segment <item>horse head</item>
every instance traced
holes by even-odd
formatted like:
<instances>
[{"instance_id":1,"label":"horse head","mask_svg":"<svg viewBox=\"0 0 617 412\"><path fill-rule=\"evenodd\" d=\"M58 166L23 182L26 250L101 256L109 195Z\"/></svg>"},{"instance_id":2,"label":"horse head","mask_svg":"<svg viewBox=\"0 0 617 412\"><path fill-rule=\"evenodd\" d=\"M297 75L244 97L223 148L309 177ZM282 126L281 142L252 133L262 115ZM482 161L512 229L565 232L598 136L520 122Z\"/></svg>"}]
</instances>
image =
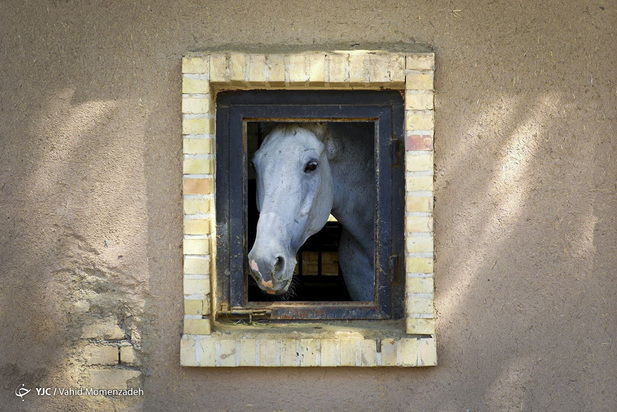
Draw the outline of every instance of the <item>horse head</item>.
<instances>
[{"instance_id":1,"label":"horse head","mask_svg":"<svg viewBox=\"0 0 617 412\"><path fill-rule=\"evenodd\" d=\"M331 211L333 202L333 185L328 156L328 142L325 125L311 124L302 125L290 124L278 126L269 133L252 159L257 175L257 207L260 213L258 222L255 242L248 256L251 273L260 288L270 294L283 294L289 289L296 264L296 255L299 249L309 237L323 228Z\"/></svg>"}]
</instances>

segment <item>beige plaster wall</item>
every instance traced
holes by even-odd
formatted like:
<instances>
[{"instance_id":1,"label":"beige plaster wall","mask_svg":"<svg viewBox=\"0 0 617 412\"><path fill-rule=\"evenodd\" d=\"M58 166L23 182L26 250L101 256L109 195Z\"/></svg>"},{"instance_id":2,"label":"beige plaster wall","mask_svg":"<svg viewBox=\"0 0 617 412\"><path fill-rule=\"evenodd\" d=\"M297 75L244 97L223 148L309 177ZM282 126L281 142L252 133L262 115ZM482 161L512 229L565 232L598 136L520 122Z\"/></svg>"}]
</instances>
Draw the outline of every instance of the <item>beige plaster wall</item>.
<instances>
[{"instance_id":1,"label":"beige plaster wall","mask_svg":"<svg viewBox=\"0 0 617 412\"><path fill-rule=\"evenodd\" d=\"M322 2L236 1L215 2L11 1L0 3L0 405L9 410L114 409L201 410L614 410L617 406L617 298L616 218L617 144L617 6L611 2L486 1L447 2L341 1ZM182 215L181 56L189 51L216 49L307 50L335 44L348 48L391 48L398 42L426 44L436 52L435 206L436 304L439 367L424 369L253 369L218 370L179 367L179 347L182 330ZM144 396L118 399L98 396L15 396L15 388L101 386L127 383L144 389Z\"/></svg>"}]
</instances>

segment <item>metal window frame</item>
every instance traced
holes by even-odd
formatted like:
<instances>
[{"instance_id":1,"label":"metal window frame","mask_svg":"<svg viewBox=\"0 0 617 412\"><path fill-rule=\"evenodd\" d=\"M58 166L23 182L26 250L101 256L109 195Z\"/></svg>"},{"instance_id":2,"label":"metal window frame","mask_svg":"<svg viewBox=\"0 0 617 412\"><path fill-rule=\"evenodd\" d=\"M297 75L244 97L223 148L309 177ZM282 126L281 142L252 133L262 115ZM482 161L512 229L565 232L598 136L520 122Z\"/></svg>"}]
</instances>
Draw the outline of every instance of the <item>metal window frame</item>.
<instances>
[{"instance_id":1,"label":"metal window frame","mask_svg":"<svg viewBox=\"0 0 617 412\"><path fill-rule=\"evenodd\" d=\"M401 158L404 144L404 101L398 91L286 90L250 90L218 93L216 112L216 166L217 284L217 301L222 304L216 314L219 319L225 314L246 315L267 314L270 319L277 320L392 319L404 318L404 301L405 279L402 268L404 244L404 163ZM246 293L246 248L247 164L245 126L247 121L282 121L374 121L376 125L376 182L377 186L376 237L376 299L371 302L249 302Z\"/></svg>"}]
</instances>

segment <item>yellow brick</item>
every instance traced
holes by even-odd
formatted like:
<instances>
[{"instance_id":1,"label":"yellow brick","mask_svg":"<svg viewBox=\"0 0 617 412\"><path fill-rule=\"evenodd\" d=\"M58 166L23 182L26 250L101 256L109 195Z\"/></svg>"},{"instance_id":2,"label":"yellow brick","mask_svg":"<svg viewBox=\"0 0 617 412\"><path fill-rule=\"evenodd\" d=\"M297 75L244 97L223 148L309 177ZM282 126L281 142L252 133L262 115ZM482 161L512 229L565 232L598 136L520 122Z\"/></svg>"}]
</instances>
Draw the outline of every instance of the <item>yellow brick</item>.
<instances>
[{"instance_id":1,"label":"yellow brick","mask_svg":"<svg viewBox=\"0 0 617 412\"><path fill-rule=\"evenodd\" d=\"M184 299L184 311L185 315L202 315L206 314L204 309L207 305L207 300L190 300Z\"/></svg>"},{"instance_id":2,"label":"yellow brick","mask_svg":"<svg viewBox=\"0 0 617 412\"><path fill-rule=\"evenodd\" d=\"M416 73L408 73L406 77L406 89L411 90L434 90L434 77L433 72L418 72Z\"/></svg>"},{"instance_id":3,"label":"yellow brick","mask_svg":"<svg viewBox=\"0 0 617 412\"><path fill-rule=\"evenodd\" d=\"M120 355L121 363L123 364L130 365L134 365L138 364L138 357L137 359L135 348L132 346L124 346L120 347Z\"/></svg>"},{"instance_id":4,"label":"yellow brick","mask_svg":"<svg viewBox=\"0 0 617 412\"><path fill-rule=\"evenodd\" d=\"M349 58L349 80L352 85L355 83L360 83L362 84L367 82L367 72L366 68L365 63L366 54L363 53L359 54L350 53Z\"/></svg>"},{"instance_id":5,"label":"yellow brick","mask_svg":"<svg viewBox=\"0 0 617 412\"><path fill-rule=\"evenodd\" d=\"M183 152L186 154L212 154L214 151L214 139L210 138L183 138Z\"/></svg>"},{"instance_id":6,"label":"yellow brick","mask_svg":"<svg viewBox=\"0 0 617 412\"><path fill-rule=\"evenodd\" d=\"M394 339L383 339L381 344L382 362L382 366L397 366L398 362L399 341Z\"/></svg>"},{"instance_id":7,"label":"yellow brick","mask_svg":"<svg viewBox=\"0 0 617 412\"><path fill-rule=\"evenodd\" d=\"M197 275L202 274L204 275L209 274L210 263L210 259L205 259L200 257L188 256L184 256L184 274L195 274Z\"/></svg>"},{"instance_id":8,"label":"yellow brick","mask_svg":"<svg viewBox=\"0 0 617 412\"><path fill-rule=\"evenodd\" d=\"M406 273L422 273L426 274L433 273L433 258L415 257L406 257Z\"/></svg>"},{"instance_id":9,"label":"yellow brick","mask_svg":"<svg viewBox=\"0 0 617 412\"><path fill-rule=\"evenodd\" d=\"M207 335L211 333L211 327L209 319L184 319L184 334L201 335Z\"/></svg>"},{"instance_id":10,"label":"yellow brick","mask_svg":"<svg viewBox=\"0 0 617 412\"><path fill-rule=\"evenodd\" d=\"M200 361L199 366L215 366L216 356L215 357L216 345L217 340L209 337L204 338L206 339L201 339L197 342L196 346L196 350L200 352Z\"/></svg>"},{"instance_id":11,"label":"yellow brick","mask_svg":"<svg viewBox=\"0 0 617 412\"><path fill-rule=\"evenodd\" d=\"M411 172L412 171L432 171L434 162L433 161L433 153L429 151L420 151L418 152L407 152L405 159L406 170Z\"/></svg>"},{"instance_id":12,"label":"yellow brick","mask_svg":"<svg viewBox=\"0 0 617 412\"><path fill-rule=\"evenodd\" d=\"M335 339L322 339L321 344L321 366L339 366L340 354L339 345L339 341Z\"/></svg>"},{"instance_id":13,"label":"yellow brick","mask_svg":"<svg viewBox=\"0 0 617 412\"><path fill-rule=\"evenodd\" d=\"M413 196L408 195L406 198L406 212L433 212L433 197Z\"/></svg>"},{"instance_id":14,"label":"yellow brick","mask_svg":"<svg viewBox=\"0 0 617 412\"><path fill-rule=\"evenodd\" d=\"M280 339L280 366L297 366L298 364L297 347L295 339Z\"/></svg>"},{"instance_id":15,"label":"yellow brick","mask_svg":"<svg viewBox=\"0 0 617 412\"><path fill-rule=\"evenodd\" d=\"M114 317L110 317L103 319L97 319L95 323L83 326L81 338L86 339L108 339L117 340L125 338L125 333L123 329L119 327L118 320Z\"/></svg>"},{"instance_id":16,"label":"yellow brick","mask_svg":"<svg viewBox=\"0 0 617 412\"><path fill-rule=\"evenodd\" d=\"M410 293L425 294L432 294L434 291L434 282L433 278L428 277L424 278L411 277L407 277L406 282L407 282L406 286L406 290Z\"/></svg>"},{"instance_id":17,"label":"yellow brick","mask_svg":"<svg viewBox=\"0 0 617 412\"><path fill-rule=\"evenodd\" d=\"M371 82L386 83L390 81L390 63L391 57L386 54L368 54L368 75Z\"/></svg>"},{"instance_id":18,"label":"yellow brick","mask_svg":"<svg viewBox=\"0 0 617 412\"><path fill-rule=\"evenodd\" d=\"M410 367L417 366L418 362L418 340L414 338L404 338L400 340L400 344L401 366L405 366Z\"/></svg>"},{"instance_id":19,"label":"yellow brick","mask_svg":"<svg viewBox=\"0 0 617 412\"><path fill-rule=\"evenodd\" d=\"M185 198L183 202L183 210L184 214L191 215L189 214L208 213L210 210L211 200L207 199L203 199L193 198L187 199Z\"/></svg>"},{"instance_id":20,"label":"yellow brick","mask_svg":"<svg viewBox=\"0 0 617 412\"><path fill-rule=\"evenodd\" d=\"M406 124L406 131L425 130L432 130L434 127L434 113L431 111L407 111L405 120Z\"/></svg>"},{"instance_id":21,"label":"yellow brick","mask_svg":"<svg viewBox=\"0 0 617 412\"><path fill-rule=\"evenodd\" d=\"M437 365L437 356L436 343L435 339L422 339L419 341L420 349L420 361L419 366L433 366Z\"/></svg>"},{"instance_id":22,"label":"yellow brick","mask_svg":"<svg viewBox=\"0 0 617 412\"><path fill-rule=\"evenodd\" d=\"M342 83L346 82L347 54L338 54L334 53L329 55L329 83Z\"/></svg>"},{"instance_id":23,"label":"yellow brick","mask_svg":"<svg viewBox=\"0 0 617 412\"><path fill-rule=\"evenodd\" d=\"M207 235L211 233L211 219L184 219L184 234L191 235Z\"/></svg>"},{"instance_id":24,"label":"yellow brick","mask_svg":"<svg viewBox=\"0 0 617 412\"><path fill-rule=\"evenodd\" d=\"M240 366L256 366L257 352L256 339L242 339L240 342L240 348L239 361Z\"/></svg>"},{"instance_id":25,"label":"yellow brick","mask_svg":"<svg viewBox=\"0 0 617 412\"><path fill-rule=\"evenodd\" d=\"M219 362L221 366L236 366L236 356L238 355L236 352L236 341L233 339L223 339L219 341L219 346L217 350L216 357Z\"/></svg>"},{"instance_id":26,"label":"yellow brick","mask_svg":"<svg viewBox=\"0 0 617 412\"><path fill-rule=\"evenodd\" d=\"M405 56L401 55L393 55L390 60L389 71L390 69L390 78L391 82L398 83L402 84L405 80Z\"/></svg>"},{"instance_id":27,"label":"yellow brick","mask_svg":"<svg viewBox=\"0 0 617 412\"><path fill-rule=\"evenodd\" d=\"M303 84L307 81L306 64L305 56L301 54L293 54L287 56L289 67L289 79L291 83L299 83Z\"/></svg>"},{"instance_id":28,"label":"yellow brick","mask_svg":"<svg viewBox=\"0 0 617 412\"><path fill-rule=\"evenodd\" d=\"M266 80L266 59L265 55L259 54L248 55L249 62L248 73L248 78L251 85L265 85Z\"/></svg>"},{"instance_id":29,"label":"yellow brick","mask_svg":"<svg viewBox=\"0 0 617 412\"><path fill-rule=\"evenodd\" d=\"M207 255L209 252L209 247L210 239L183 239L183 255Z\"/></svg>"},{"instance_id":30,"label":"yellow brick","mask_svg":"<svg viewBox=\"0 0 617 412\"><path fill-rule=\"evenodd\" d=\"M128 381L136 378L140 378L142 374L140 371L128 369L117 369L90 369L88 372L90 380L87 384L90 387L104 390L109 389L126 389L128 385Z\"/></svg>"},{"instance_id":31,"label":"yellow brick","mask_svg":"<svg viewBox=\"0 0 617 412\"><path fill-rule=\"evenodd\" d=\"M406 191L433 191L433 175L422 175L418 176L414 175L406 175Z\"/></svg>"},{"instance_id":32,"label":"yellow brick","mask_svg":"<svg viewBox=\"0 0 617 412\"><path fill-rule=\"evenodd\" d=\"M409 233L416 232L427 233L431 233L433 230L433 221L432 217L426 216L406 216L405 221L406 219L406 226L405 230Z\"/></svg>"},{"instance_id":33,"label":"yellow brick","mask_svg":"<svg viewBox=\"0 0 617 412\"><path fill-rule=\"evenodd\" d=\"M214 174L214 160L212 159L185 158L183 162L183 174Z\"/></svg>"},{"instance_id":34,"label":"yellow brick","mask_svg":"<svg viewBox=\"0 0 617 412\"><path fill-rule=\"evenodd\" d=\"M323 85L325 81L325 61L326 57L324 53L308 54L307 58L309 61L309 81L311 85Z\"/></svg>"},{"instance_id":35,"label":"yellow brick","mask_svg":"<svg viewBox=\"0 0 617 412\"><path fill-rule=\"evenodd\" d=\"M414 318L408 317L406 323L406 334L435 334L435 319L419 318Z\"/></svg>"},{"instance_id":36,"label":"yellow brick","mask_svg":"<svg viewBox=\"0 0 617 412\"><path fill-rule=\"evenodd\" d=\"M268 64L269 70L268 79L268 83L273 86L279 86L285 84L285 62L284 55L273 54L268 56Z\"/></svg>"},{"instance_id":37,"label":"yellow brick","mask_svg":"<svg viewBox=\"0 0 617 412\"><path fill-rule=\"evenodd\" d=\"M229 63L229 81L234 82L245 83L245 75L246 61L245 54L241 53L231 53Z\"/></svg>"},{"instance_id":38,"label":"yellow brick","mask_svg":"<svg viewBox=\"0 0 617 412\"><path fill-rule=\"evenodd\" d=\"M433 298L419 297L412 294L407 296L406 303L406 314L422 314L424 315L433 314Z\"/></svg>"},{"instance_id":39,"label":"yellow brick","mask_svg":"<svg viewBox=\"0 0 617 412\"><path fill-rule=\"evenodd\" d=\"M209 81L204 79L198 79L183 77L182 82L182 93L193 93L206 94L210 92Z\"/></svg>"},{"instance_id":40,"label":"yellow brick","mask_svg":"<svg viewBox=\"0 0 617 412\"><path fill-rule=\"evenodd\" d=\"M227 58L226 54L219 53L211 55L210 64L210 81L218 83L228 83L229 81L228 69Z\"/></svg>"},{"instance_id":41,"label":"yellow brick","mask_svg":"<svg viewBox=\"0 0 617 412\"><path fill-rule=\"evenodd\" d=\"M406 236L406 253L432 253L434 247L433 240L433 236Z\"/></svg>"},{"instance_id":42,"label":"yellow brick","mask_svg":"<svg viewBox=\"0 0 617 412\"><path fill-rule=\"evenodd\" d=\"M182 122L182 134L210 134L214 133L214 120L206 117L200 117L198 118L184 118Z\"/></svg>"},{"instance_id":43,"label":"yellow brick","mask_svg":"<svg viewBox=\"0 0 617 412\"><path fill-rule=\"evenodd\" d=\"M183 283L184 295L205 295L210 293L210 281L209 277L203 278L205 279L200 279L184 278Z\"/></svg>"},{"instance_id":44,"label":"yellow brick","mask_svg":"<svg viewBox=\"0 0 617 412\"><path fill-rule=\"evenodd\" d=\"M420 93L413 93L408 90L405 94L405 110L429 110L434 108L434 96L432 92Z\"/></svg>"},{"instance_id":45,"label":"yellow brick","mask_svg":"<svg viewBox=\"0 0 617 412\"><path fill-rule=\"evenodd\" d=\"M210 98L182 98L182 112L190 114L204 114L209 112L210 108Z\"/></svg>"},{"instance_id":46,"label":"yellow brick","mask_svg":"<svg viewBox=\"0 0 617 412\"><path fill-rule=\"evenodd\" d=\"M376 343L374 339L365 339L360 342L361 350L361 357L360 361L362 366L376 366Z\"/></svg>"},{"instance_id":47,"label":"yellow brick","mask_svg":"<svg viewBox=\"0 0 617 412\"><path fill-rule=\"evenodd\" d=\"M190 175L186 175L183 181L183 193L186 195L201 195L212 194L214 190L214 181L213 177L197 178L190 178Z\"/></svg>"},{"instance_id":48,"label":"yellow brick","mask_svg":"<svg viewBox=\"0 0 617 412\"><path fill-rule=\"evenodd\" d=\"M188 56L182 58L182 73L209 74L209 56Z\"/></svg>"},{"instance_id":49,"label":"yellow brick","mask_svg":"<svg viewBox=\"0 0 617 412\"><path fill-rule=\"evenodd\" d=\"M89 345L84 348L84 353L86 360L87 365L116 365L119 363L118 354L119 349L115 346L97 345Z\"/></svg>"},{"instance_id":50,"label":"yellow brick","mask_svg":"<svg viewBox=\"0 0 617 412\"><path fill-rule=\"evenodd\" d=\"M406 59L406 70L434 70L434 60L435 58L434 53L419 53L417 54L408 55Z\"/></svg>"},{"instance_id":51,"label":"yellow brick","mask_svg":"<svg viewBox=\"0 0 617 412\"><path fill-rule=\"evenodd\" d=\"M180 355L181 366L198 366L196 356L196 352L195 348L196 342L192 339L184 338L181 340Z\"/></svg>"},{"instance_id":52,"label":"yellow brick","mask_svg":"<svg viewBox=\"0 0 617 412\"><path fill-rule=\"evenodd\" d=\"M259 339L260 366L276 366L276 341L272 339Z\"/></svg>"},{"instance_id":53,"label":"yellow brick","mask_svg":"<svg viewBox=\"0 0 617 412\"><path fill-rule=\"evenodd\" d=\"M358 349L359 339L342 339L339 344L340 362L340 366L356 366L356 358L358 354Z\"/></svg>"},{"instance_id":54,"label":"yellow brick","mask_svg":"<svg viewBox=\"0 0 617 412\"><path fill-rule=\"evenodd\" d=\"M319 339L300 339L300 366L318 366L319 343Z\"/></svg>"}]
</instances>

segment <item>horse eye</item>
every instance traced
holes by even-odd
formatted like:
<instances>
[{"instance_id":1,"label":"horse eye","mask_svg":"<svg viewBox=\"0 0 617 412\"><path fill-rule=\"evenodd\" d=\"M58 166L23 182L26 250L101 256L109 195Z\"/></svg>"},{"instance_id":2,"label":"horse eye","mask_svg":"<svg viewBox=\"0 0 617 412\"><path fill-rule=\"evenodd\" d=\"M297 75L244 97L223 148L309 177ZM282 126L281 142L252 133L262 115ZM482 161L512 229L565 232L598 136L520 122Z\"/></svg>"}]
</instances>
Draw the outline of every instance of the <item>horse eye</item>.
<instances>
[{"instance_id":1,"label":"horse eye","mask_svg":"<svg viewBox=\"0 0 617 412\"><path fill-rule=\"evenodd\" d=\"M310 161L306 164L304 172L308 172L316 170L318 163L315 161Z\"/></svg>"}]
</instances>

